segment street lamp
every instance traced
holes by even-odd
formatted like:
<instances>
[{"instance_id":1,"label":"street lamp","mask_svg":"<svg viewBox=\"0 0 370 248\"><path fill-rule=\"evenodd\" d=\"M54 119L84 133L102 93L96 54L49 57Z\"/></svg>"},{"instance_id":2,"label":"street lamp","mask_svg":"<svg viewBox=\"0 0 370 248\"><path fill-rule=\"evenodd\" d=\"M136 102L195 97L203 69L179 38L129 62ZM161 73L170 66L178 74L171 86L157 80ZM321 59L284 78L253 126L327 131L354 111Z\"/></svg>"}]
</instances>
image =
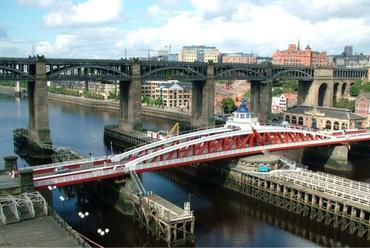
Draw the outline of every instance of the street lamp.
<instances>
[{"instance_id":1,"label":"street lamp","mask_svg":"<svg viewBox=\"0 0 370 248\"><path fill-rule=\"evenodd\" d=\"M85 232L84 221L85 218L89 216L89 212L84 212L86 213L80 212L78 214L81 219L81 223L83 231L84 232Z\"/></svg>"},{"instance_id":2,"label":"street lamp","mask_svg":"<svg viewBox=\"0 0 370 248\"><path fill-rule=\"evenodd\" d=\"M61 202L62 200L63 208L63 214L62 215L64 220L65 216L65 202L66 198L62 196L60 196L59 198Z\"/></svg>"},{"instance_id":3,"label":"street lamp","mask_svg":"<svg viewBox=\"0 0 370 248\"><path fill-rule=\"evenodd\" d=\"M97 230L98 234L101 236L102 240L103 242L104 240L104 236L109 233L110 229L109 231L109 228L102 229L100 228L98 229Z\"/></svg>"}]
</instances>

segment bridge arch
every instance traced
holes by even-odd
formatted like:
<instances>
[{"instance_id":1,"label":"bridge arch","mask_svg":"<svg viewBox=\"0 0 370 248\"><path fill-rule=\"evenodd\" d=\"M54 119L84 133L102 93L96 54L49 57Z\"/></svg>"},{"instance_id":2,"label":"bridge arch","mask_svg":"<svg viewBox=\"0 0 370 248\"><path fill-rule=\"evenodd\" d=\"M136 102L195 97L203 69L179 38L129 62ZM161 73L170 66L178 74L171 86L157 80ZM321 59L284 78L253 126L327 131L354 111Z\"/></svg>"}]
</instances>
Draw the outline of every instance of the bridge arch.
<instances>
[{"instance_id":1,"label":"bridge arch","mask_svg":"<svg viewBox=\"0 0 370 248\"><path fill-rule=\"evenodd\" d=\"M325 102L326 95L328 94L328 85L325 81L324 83L321 83L320 87L319 85L318 96L318 106L324 106Z\"/></svg>"},{"instance_id":2,"label":"bridge arch","mask_svg":"<svg viewBox=\"0 0 370 248\"><path fill-rule=\"evenodd\" d=\"M283 70L278 72L272 76L273 78L273 79L277 80L282 76L283 76L285 73L287 77L300 78L307 78L312 79L313 77L312 75L302 70L294 69L290 69L286 70Z\"/></svg>"},{"instance_id":3,"label":"bridge arch","mask_svg":"<svg viewBox=\"0 0 370 248\"><path fill-rule=\"evenodd\" d=\"M0 70L4 71L1 74L0 72L0 76L2 74L4 74L4 72L10 72L14 73L18 75L25 76L29 76L29 74L28 73L14 68L1 65L0 66Z\"/></svg>"},{"instance_id":4,"label":"bridge arch","mask_svg":"<svg viewBox=\"0 0 370 248\"><path fill-rule=\"evenodd\" d=\"M341 95L344 96L348 96L346 95L347 91L347 83L345 82L343 82L341 88Z\"/></svg>"},{"instance_id":5,"label":"bridge arch","mask_svg":"<svg viewBox=\"0 0 370 248\"><path fill-rule=\"evenodd\" d=\"M259 72L256 71L251 69L246 68L242 68L238 67L239 68L234 68L223 71L222 71L214 76L217 78L221 78L224 76L231 76L231 79L234 74L236 76L234 77L240 76L240 73L242 73L245 75L243 76L257 77L264 78L264 75ZM239 75L238 73L239 71Z\"/></svg>"},{"instance_id":6,"label":"bridge arch","mask_svg":"<svg viewBox=\"0 0 370 248\"><path fill-rule=\"evenodd\" d=\"M141 76L145 79L152 77L150 76L154 76L154 78L162 78L171 79L172 77L181 76L181 75L185 77L193 76L206 80L206 75L203 74L189 67L170 66L172 67L166 67L160 68L147 72Z\"/></svg>"},{"instance_id":7,"label":"bridge arch","mask_svg":"<svg viewBox=\"0 0 370 248\"><path fill-rule=\"evenodd\" d=\"M339 82L335 82L334 84L333 93L333 102L336 102L340 97L341 90L340 89L340 84Z\"/></svg>"},{"instance_id":8,"label":"bridge arch","mask_svg":"<svg viewBox=\"0 0 370 248\"><path fill-rule=\"evenodd\" d=\"M123 72L113 68L109 67L102 66L96 65L81 65L77 66L67 67L57 71L50 68L49 77L52 79L67 72L71 71L71 72L78 69L87 68L105 70L113 74L114 75L118 75L123 77L123 79L129 79L130 77L129 75Z\"/></svg>"}]
</instances>

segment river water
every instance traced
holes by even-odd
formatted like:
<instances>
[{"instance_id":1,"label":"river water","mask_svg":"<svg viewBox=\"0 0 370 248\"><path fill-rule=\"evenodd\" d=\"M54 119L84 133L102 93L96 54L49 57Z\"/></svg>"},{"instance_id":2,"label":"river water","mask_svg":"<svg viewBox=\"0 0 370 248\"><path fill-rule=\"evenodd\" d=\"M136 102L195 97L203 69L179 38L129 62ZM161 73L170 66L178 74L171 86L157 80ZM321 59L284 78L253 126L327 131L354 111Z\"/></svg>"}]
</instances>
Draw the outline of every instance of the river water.
<instances>
[{"instance_id":1,"label":"river water","mask_svg":"<svg viewBox=\"0 0 370 248\"><path fill-rule=\"evenodd\" d=\"M195 239L195 246L268 246L285 247L289 246L310 247L325 245L344 246L369 245L363 241L338 232L324 226L296 216L292 216L286 212L228 190L202 182L188 176L173 172L169 173L155 173L150 172L142 174L141 178L146 189L150 190L172 202L180 206L191 197L191 206L196 218ZM125 216L103 202L99 201L88 200L82 203L77 201L77 197L72 193L67 194L65 189L56 188L51 194L49 200L57 212L74 228L92 240L107 246L165 246L165 243L156 241L130 217ZM113 124L118 122L118 114L106 112L98 112L91 109L55 103L49 103L49 117L52 141L54 145L70 147L84 154L92 153L98 155L111 153L103 142L103 127L107 124ZM27 101L0 95L0 157L13 154L12 129L22 127L27 127L28 121L28 112ZM152 127L166 129L170 129L174 123L151 119L144 119L144 127ZM99 236L97 232L97 228L110 228L109 233L103 237ZM81 221L78 215L78 211L89 212L89 216ZM370 174L369 170L359 178L363 181L368 181ZM68 199L62 203L58 198L62 195L68 195ZM365 161L359 165L365 167L369 161ZM23 166L25 162L20 160L18 165ZM1 159L0 168L4 167Z\"/></svg>"}]
</instances>

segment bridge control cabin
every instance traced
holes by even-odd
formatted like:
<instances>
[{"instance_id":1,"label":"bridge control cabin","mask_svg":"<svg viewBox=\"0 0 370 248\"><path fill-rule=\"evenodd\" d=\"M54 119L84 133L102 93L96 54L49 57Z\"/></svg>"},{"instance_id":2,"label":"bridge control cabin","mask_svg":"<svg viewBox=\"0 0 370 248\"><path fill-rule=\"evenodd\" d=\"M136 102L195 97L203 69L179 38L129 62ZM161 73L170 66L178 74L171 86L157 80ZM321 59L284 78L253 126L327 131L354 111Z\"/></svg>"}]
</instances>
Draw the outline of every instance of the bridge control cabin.
<instances>
[{"instance_id":1,"label":"bridge control cabin","mask_svg":"<svg viewBox=\"0 0 370 248\"><path fill-rule=\"evenodd\" d=\"M228 118L225 127L235 128L243 130L250 130L254 127L260 125L258 121L258 118L252 116L252 114L248 109L246 105L246 100L244 96L241 101L240 105L237 109L233 114L233 116Z\"/></svg>"}]
</instances>

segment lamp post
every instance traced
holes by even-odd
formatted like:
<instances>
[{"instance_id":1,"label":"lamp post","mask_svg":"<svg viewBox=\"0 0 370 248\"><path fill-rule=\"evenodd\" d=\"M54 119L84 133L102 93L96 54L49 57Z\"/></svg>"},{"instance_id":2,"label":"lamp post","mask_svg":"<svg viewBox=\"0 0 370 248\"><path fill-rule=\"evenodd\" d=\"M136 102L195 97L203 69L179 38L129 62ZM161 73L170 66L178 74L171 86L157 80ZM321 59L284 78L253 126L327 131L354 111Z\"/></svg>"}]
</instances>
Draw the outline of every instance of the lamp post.
<instances>
[{"instance_id":1,"label":"lamp post","mask_svg":"<svg viewBox=\"0 0 370 248\"><path fill-rule=\"evenodd\" d=\"M80 212L78 214L81 219L81 223L83 232L85 232L84 222L85 221L83 220L89 216L89 212L84 212L86 213Z\"/></svg>"},{"instance_id":2,"label":"lamp post","mask_svg":"<svg viewBox=\"0 0 370 248\"><path fill-rule=\"evenodd\" d=\"M63 207L63 213L62 216L64 220L65 218L65 202L66 198L62 196L59 197L60 201L62 201Z\"/></svg>"},{"instance_id":3,"label":"lamp post","mask_svg":"<svg viewBox=\"0 0 370 248\"><path fill-rule=\"evenodd\" d=\"M50 192L50 204L53 208L53 196L52 191L56 189L56 186L55 185L53 186L50 185L47 187Z\"/></svg>"},{"instance_id":4,"label":"lamp post","mask_svg":"<svg viewBox=\"0 0 370 248\"><path fill-rule=\"evenodd\" d=\"M97 231L100 236L102 240L102 243L104 243L104 236L108 234L110 230L109 229L109 228L102 229L100 228L98 229L97 230Z\"/></svg>"}]
</instances>

